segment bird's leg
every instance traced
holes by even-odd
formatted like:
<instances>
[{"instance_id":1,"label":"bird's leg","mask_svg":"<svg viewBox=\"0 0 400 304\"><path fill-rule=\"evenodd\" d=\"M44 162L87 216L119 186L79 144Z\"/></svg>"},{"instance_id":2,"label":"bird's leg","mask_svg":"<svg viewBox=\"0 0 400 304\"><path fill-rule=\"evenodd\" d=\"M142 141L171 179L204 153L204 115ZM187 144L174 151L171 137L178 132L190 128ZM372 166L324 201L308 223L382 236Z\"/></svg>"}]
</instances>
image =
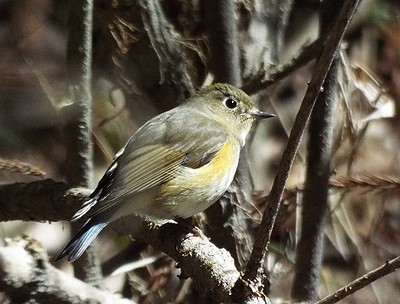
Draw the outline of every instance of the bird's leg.
<instances>
[{"instance_id":1,"label":"bird's leg","mask_svg":"<svg viewBox=\"0 0 400 304\"><path fill-rule=\"evenodd\" d=\"M181 218L177 218L176 221L176 222L185 226L189 228L192 232L193 236L199 237L203 239L208 239L206 236L198 226L193 225L193 217L185 219Z\"/></svg>"}]
</instances>

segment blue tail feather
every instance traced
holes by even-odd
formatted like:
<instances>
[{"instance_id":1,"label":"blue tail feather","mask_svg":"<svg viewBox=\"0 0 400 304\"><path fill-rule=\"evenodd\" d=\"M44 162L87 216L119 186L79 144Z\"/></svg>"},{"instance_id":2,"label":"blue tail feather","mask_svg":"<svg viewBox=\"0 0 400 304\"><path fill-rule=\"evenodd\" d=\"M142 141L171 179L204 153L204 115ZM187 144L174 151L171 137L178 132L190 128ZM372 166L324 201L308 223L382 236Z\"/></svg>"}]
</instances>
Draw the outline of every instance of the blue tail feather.
<instances>
[{"instance_id":1,"label":"blue tail feather","mask_svg":"<svg viewBox=\"0 0 400 304\"><path fill-rule=\"evenodd\" d=\"M98 218L92 218L87 221L74 237L71 240L56 258L55 261L59 260L68 255L68 260L72 262L79 258L100 232L107 224L107 222L98 222Z\"/></svg>"}]
</instances>

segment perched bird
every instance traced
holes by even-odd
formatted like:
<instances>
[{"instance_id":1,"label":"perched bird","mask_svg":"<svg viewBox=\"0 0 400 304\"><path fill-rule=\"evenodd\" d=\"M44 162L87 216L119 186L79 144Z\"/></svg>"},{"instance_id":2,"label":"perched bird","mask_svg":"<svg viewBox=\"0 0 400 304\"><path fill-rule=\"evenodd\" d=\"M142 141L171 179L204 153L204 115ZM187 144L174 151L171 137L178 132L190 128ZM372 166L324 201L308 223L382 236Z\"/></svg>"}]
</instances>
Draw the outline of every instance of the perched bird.
<instances>
[{"instance_id":1,"label":"perched bird","mask_svg":"<svg viewBox=\"0 0 400 304\"><path fill-rule=\"evenodd\" d=\"M237 167L241 149L252 126L257 119L273 117L274 115L257 109L254 103L243 91L227 84L214 84L203 89L175 108L159 115L146 122L128 141L124 148L118 152L109 168L99 182L97 187L87 200L73 217L72 222L84 217L87 221L58 256L56 261L68 255L68 261L73 261L80 257L93 240L107 224L121 217L132 213L153 218L167 219L186 218L205 210L222 196L233 180Z\"/></svg>"}]
</instances>

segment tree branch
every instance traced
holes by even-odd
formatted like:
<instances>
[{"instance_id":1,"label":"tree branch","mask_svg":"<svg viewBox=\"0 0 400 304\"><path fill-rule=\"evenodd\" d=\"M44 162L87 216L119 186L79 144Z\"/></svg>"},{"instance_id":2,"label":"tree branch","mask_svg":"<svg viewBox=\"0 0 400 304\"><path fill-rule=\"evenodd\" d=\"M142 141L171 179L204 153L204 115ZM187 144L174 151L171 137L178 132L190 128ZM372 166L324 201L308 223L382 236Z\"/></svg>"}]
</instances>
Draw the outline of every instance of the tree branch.
<instances>
[{"instance_id":1,"label":"tree branch","mask_svg":"<svg viewBox=\"0 0 400 304\"><path fill-rule=\"evenodd\" d=\"M91 71L92 67L92 29L93 7L93 0L87 0L83 1L73 0L70 3L68 20L69 32L67 51L67 60L70 94L70 104L64 108L64 116L67 120L64 129L64 134L67 150L66 173L71 185L91 188L93 185L93 156L91 136L91 128L92 116L91 105L92 101L91 88L92 75Z\"/></svg>"},{"instance_id":2,"label":"tree branch","mask_svg":"<svg viewBox=\"0 0 400 304\"><path fill-rule=\"evenodd\" d=\"M352 282L348 284L334 293L316 302L315 304L332 304L337 302L361 289L379 279L399 269L400 267L400 256L388 261L383 265L377 268L358 278Z\"/></svg>"},{"instance_id":3,"label":"tree branch","mask_svg":"<svg viewBox=\"0 0 400 304\"><path fill-rule=\"evenodd\" d=\"M4 185L0 185L0 221L10 221L14 220L33 221L57 221L70 219L87 198L91 191L84 188L70 188L66 183L60 182L55 182L47 178L46 180L29 183L20 183Z\"/></svg>"},{"instance_id":4,"label":"tree branch","mask_svg":"<svg viewBox=\"0 0 400 304\"><path fill-rule=\"evenodd\" d=\"M47 303L105 303L128 304L134 304L134 302L127 299L123 299L119 296L107 291L101 290L72 277L57 269L50 264L46 252L42 246L36 241L27 237L7 240L5 246L0 247L0 290L6 294L13 303Z\"/></svg>"},{"instance_id":5,"label":"tree branch","mask_svg":"<svg viewBox=\"0 0 400 304\"><path fill-rule=\"evenodd\" d=\"M68 183L74 186L80 186L89 188L93 188L93 150L91 137L92 119L92 38L93 16L93 0L69 0L68 22L69 36L68 34L67 57L67 61L71 104L64 109L64 115L68 120L64 127L64 134L67 151L67 157L65 171ZM75 275L79 278L98 286L101 284L102 278L95 242L89 246L84 255L78 262L74 264L75 271ZM79 224L72 223L72 232L75 233L81 228Z\"/></svg>"},{"instance_id":6,"label":"tree branch","mask_svg":"<svg viewBox=\"0 0 400 304\"><path fill-rule=\"evenodd\" d=\"M226 82L239 87L241 83L241 72L239 57L239 52L237 32L237 25L235 15L235 1L215 0L208 0L204 2L204 7L207 29L210 52L210 67L215 77L215 82Z\"/></svg>"},{"instance_id":7,"label":"tree branch","mask_svg":"<svg viewBox=\"0 0 400 304\"><path fill-rule=\"evenodd\" d=\"M218 248L205 237L194 235L192 230L189 226L180 224L170 221L157 223L148 221L144 221L138 217L132 216L127 216L111 224L113 228L120 232L131 233L134 238L145 241L148 244L163 251L177 262L177 267L181 268L182 272L180 277L184 279L190 277L195 281L200 290L207 290L221 303L230 302L230 298L231 290L239 277L239 273L236 268L233 258L227 250Z\"/></svg>"},{"instance_id":8,"label":"tree branch","mask_svg":"<svg viewBox=\"0 0 400 304\"><path fill-rule=\"evenodd\" d=\"M310 61L315 58L322 52L323 46L321 39L317 39L310 44L304 47L297 56L293 58L290 62L277 67L275 71L268 75L266 75L266 70L264 67L259 71L255 77L248 81L243 85L241 89L250 95L257 93L258 91L266 89L269 86L286 77L292 73L292 72L308 63Z\"/></svg>"},{"instance_id":9,"label":"tree branch","mask_svg":"<svg viewBox=\"0 0 400 304\"><path fill-rule=\"evenodd\" d=\"M188 61L185 53L182 47L184 45L178 41L171 31L171 24L167 22L166 17L159 1L151 0L142 0L138 2L142 8L142 18L144 26L150 40L152 46L158 57L160 64L161 84L166 83L170 83L172 87L176 90L178 100L182 101L194 93L194 87L188 72Z\"/></svg>"},{"instance_id":10,"label":"tree branch","mask_svg":"<svg viewBox=\"0 0 400 304\"><path fill-rule=\"evenodd\" d=\"M239 277L239 273L236 268L232 257L226 250L218 248L207 239L193 235L192 230L186 225L169 222L154 222L145 220L133 215L124 217L109 225L121 235L131 234L134 238L142 240L148 244L165 252L177 261L178 265L182 270L183 278L191 277L203 288L210 291L221 302L226 302L229 298L231 289ZM26 184L16 184L0 186L0 215L3 220L21 220L47 221L64 220L70 217L81 205L86 196L90 191L78 188L68 189L65 184L48 180ZM7 214L8 218L4 218L2 211L14 205ZM43 211L45 216L40 216Z\"/></svg>"},{"instance_id":11,"label":"tree branch","mask_svg":"<svg viewBox=\"0 0 400 304\"><path fill-rule=\"evenodd\" d=\"M267 253L267 249L279 207L284 188L298 149L299 144L304 132L305 127L333 60L334 56L358 4L360 0L347 0L333 29L327 41L323 51L317 63L316 68L293 126L287 145L285 149L272 187L267 206L264 212L262 221L257 234L255 243L250 260L247 265L244 277L244 281L238 281L239 283L236 290L238 295L242 295L246 294L243 290L248 289L248 286L252 286L255 290L261 290L264 279L263 268L263 264Z\"/></svg>"}]
</instances>

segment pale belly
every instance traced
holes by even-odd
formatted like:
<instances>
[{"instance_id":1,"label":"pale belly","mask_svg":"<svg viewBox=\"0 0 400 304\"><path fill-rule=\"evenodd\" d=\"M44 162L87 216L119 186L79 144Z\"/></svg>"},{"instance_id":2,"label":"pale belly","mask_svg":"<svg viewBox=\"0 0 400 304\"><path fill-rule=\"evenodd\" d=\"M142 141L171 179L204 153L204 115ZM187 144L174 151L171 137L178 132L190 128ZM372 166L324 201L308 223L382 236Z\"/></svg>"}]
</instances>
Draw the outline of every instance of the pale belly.
<instances>
[{"instance_id":1,"label":"pale belly","mask_svg":"<svg viewBox=\"0 0 400 304\"><path fill-rule=\"evenodd\" d=\"M161 213L167 214L172 217L186 218L203 211L210 206L224 194L232 182L237 168L239 158L240 148L231 143L224 146L216 155L211 162L204 166L196 169L188 168L183 168L180 174L161 187L161 194L157 199L155 203L156 208L160 208Z\"/></svg>"}]
</instances>

